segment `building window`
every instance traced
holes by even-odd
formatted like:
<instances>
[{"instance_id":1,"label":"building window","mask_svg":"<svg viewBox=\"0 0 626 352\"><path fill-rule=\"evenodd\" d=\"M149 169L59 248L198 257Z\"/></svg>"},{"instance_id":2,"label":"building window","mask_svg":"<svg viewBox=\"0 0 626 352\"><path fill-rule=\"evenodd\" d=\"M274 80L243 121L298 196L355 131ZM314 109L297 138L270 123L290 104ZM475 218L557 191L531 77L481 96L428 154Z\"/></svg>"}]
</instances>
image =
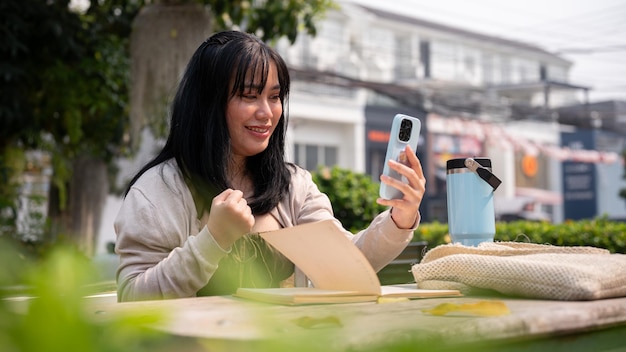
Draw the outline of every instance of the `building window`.
<instances>
[{"instance_id":1,"label":"building window","mask_svg":"<svg viewBox=\"0 0 626 352\"><path fill-rule=\"evenodd\" d=\"M318 60L317 54L315 52L312 47L312 41L311 37L305 34L298 37L301 41L301 65L306 68L316 68Z\"/></svg>"},{"instance_id":2,"label":"building window","mask_svg":"<svg viewBox=\"0 0 626 352\"><path fill-rule=\"evenodd\" d=\"M454 44L445 42L433 42L432 44L432 76L434 79L454 81L455 80L456 64L457 56L456 51L456 47Z\"/></svg>"},{"instance_id":3,"label":"building window","mask_svg":"<svg viewBox=\"0 0 626 352\"><path fill-rule=\"evenodd\" d=\"M430 48L430 41L420 41L419 45L420 49L420 63L423 70L421 78L427 78L427 79L431 77L431 66L430 59L431 55Z\"/></svg>"},{"instance_id":4,"label":"building window","mask_svg":"<svg viewBox=\"0 0 626 352\"><path fill-rule=\"evenodd\" d=\"M481 83L482 75L481 71L482 67L479 66L481 59L481 54L479 51L466 46L462 46L461 49L462 66L460 67L460 71L457 75L459 80L470 84L477 85Z\"/></svg>"},{"instance_id":5,"label":"building window","mask_svg":"<svg viewBox=\"0 0 626 352\"><path fill-rule=\"evenodd\" d=\"M539 71L540 71L538 62L526 59L521 58L517 58L514 62L515 67L514 70L513 83L539 82L540 78Z\"/></svg>"},{"instance_id":6,"label":"building window","mask_svg":"<svg viewBox=\"0 0 626 352\"><path fill-rule=\"evenodd\" d=\"M364 50L364 56L363 58L367 65L367 74L369 79L375 81L389 81L393 79L395 62L394 54L396 53L395 46L394 34L391 30L380 28L371 28L367 31L366 44Z\"/></svg>"},{"instance_id":7,"label":"building window","mask_svg":"<svg viewBox=\"0 0 626 352\"><path fill-rule=\"evenodd\" d=\"M417 71L416 62L413 52L414 47L412 44L412 38L407 35L403 36L399 34L396 38L395 56L396 60L395 69L395 79L400 81L404 80L415 79Z\"/></svg>"},{"instance_id":8,"label":"building window","mask_svg":"<svg viewBox=\"0 0 626 352\"><path fill-rule=\"evenodd\" d=\"M563 67L553 66L548 66L547 72L547 77L549 80L561 82L567 82L567 69Z\"/></svg>"},{"instance_id":9,"label":"building window","mask_svg":"<svg viewBox=\"0 0 626 352\"><path fill-rule=\"evenodd\" d=\"M506 56L501 56L500 59L500 82L498 83L505 84L509 84L513 83L511 78L512 74L511 62L510 57Z\"/></svg>"},{"instance_id":10,"label":"building window","mask_svg":"<svg viewBox=\"0 0 626 352\"><path fill-rule=\"evenodd\" d=\"M310 171L315 171L321 165L331 167L337 165L338 148L334 146L327 146L308 144L303 144L295 143L295 163L300 166Z\"/></svg>"},{"instance_id":11,"label":"building window","mask_svg":"<svg viewBox=\"0 0 626 352\"><path fill-rule=\"evenodd\" d=\"M494 68L495 64L495 60L493 55L483 54L482 59L482 77L484 85L488 85L496 83L495 70Z\"/></svg>"},{"instance_id":12,"label":"building window","mask_svg":"<svg viewBox=\"0 0 626 352\"><path fill-rule=\"evenodd\" d=\"M314 39L315 45L311 48L316 52L325 54L318 56L318 65L317 69L323 71L340 72L344 65L342 65L350 55L349 50L349 44L347 38L344 33L344 25L338 21L334 20L327 20L321 24L321 27L318 36Z\"/></svg>"}]
</instances>

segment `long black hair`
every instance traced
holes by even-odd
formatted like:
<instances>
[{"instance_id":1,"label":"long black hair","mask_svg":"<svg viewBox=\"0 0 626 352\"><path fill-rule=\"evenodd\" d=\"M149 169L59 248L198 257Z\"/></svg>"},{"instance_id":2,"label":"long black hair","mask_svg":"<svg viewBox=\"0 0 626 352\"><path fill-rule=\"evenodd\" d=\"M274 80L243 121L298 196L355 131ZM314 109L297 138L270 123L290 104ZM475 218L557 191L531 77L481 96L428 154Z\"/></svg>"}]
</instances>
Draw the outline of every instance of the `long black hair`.
<instances>
[{"instance_id":1,"label":"long black hair","mask_svg":"<svg viewBox=\"0 0 626 352\"><path fill-rule=\"evenodd\" d=\"M200 196L199 202L207 211L214 196L231 186L227 176L227 169L231 155L231 143L226 120L226 106L230 97L243 94L247 77L260 84L259 93L267 82L269 68L272 63L276 66L280 88L279 96L283 107L283 112L266 149L262 152L246 159L246 172L251 177L254 187L254 194L247 201L254 214L265 214L275 207L288 190L290 179L288 165L284 159L285 137L287 126L286 104L290 86L289 72L285 62L277 52L255 36L240 31L225 31L214 34L201 44L190 60L173 101L169 135L165 145L158 155L144 166L131 181L126 194L139 177L149 169L175 157L186 181L192 185L196 195Z\"/></svg>"}]
</instances>

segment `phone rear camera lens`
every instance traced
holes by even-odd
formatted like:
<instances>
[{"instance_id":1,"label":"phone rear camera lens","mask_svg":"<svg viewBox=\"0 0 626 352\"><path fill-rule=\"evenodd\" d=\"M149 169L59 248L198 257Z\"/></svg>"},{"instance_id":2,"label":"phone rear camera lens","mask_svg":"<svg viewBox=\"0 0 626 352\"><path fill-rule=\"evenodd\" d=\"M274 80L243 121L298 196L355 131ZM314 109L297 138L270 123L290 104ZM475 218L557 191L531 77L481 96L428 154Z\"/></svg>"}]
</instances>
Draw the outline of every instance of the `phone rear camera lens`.
<instances>
[{"instance_id":1,"label":"phone rear camera lens","mask_svg":"<svg viewBox=\"0 0 626 352\"><path fill-rule=\"evenodd\" d=\"M403 120L402 120L398 137L400 141L407 142L410 138L412 127L412 122L409 120L405 119Z\"/></svg>"}]
</instances>

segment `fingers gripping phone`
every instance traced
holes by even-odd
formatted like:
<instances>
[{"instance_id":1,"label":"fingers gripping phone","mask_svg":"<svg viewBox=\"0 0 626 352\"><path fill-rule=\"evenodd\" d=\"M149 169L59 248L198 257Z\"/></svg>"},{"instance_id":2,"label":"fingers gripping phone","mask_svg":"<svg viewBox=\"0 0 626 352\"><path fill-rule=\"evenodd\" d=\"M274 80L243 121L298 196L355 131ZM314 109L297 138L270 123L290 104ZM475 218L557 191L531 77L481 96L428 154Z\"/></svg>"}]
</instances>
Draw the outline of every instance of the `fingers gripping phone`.
<instances>
[{"instance_id":1,"label":"fingers gripping phone","mask_svg":"<svg viewBox=\"0 0 626 352\"><path fill-rule=\"evenodd\" d=\"M397 172L389 168L388 164L388 160L395 160L408 166L408 159L405 153L406 146L410 145L414 152L417 148L421 127L421 123L419 119L407 115L397 114L393 120L388 144L386 154L383 171L383 175L387 175L404 183L408 183L408 180ZM381 182L379 192L381 198L388 199L398 199L403 197L402 191Z\"/></svg>"}]
</instances>

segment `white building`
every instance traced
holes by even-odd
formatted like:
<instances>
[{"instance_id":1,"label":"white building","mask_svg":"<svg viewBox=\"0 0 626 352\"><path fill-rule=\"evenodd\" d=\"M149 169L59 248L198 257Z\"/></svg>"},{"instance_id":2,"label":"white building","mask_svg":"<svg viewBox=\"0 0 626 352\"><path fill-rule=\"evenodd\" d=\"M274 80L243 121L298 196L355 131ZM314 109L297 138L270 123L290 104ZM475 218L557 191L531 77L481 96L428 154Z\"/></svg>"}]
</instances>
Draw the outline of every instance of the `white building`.
<instances>
[{"instance_id":1,"label":"white building","mask_svg":"<svg viewBox=\"0 0 626 352\"><path fill-rule=\"evenodd\" d=\"M551 109L585 101L587 88L569 83L570 61L533 45L468 31L415 18L341 1L341 9L328 12L327 17L318 23L318 33L314 38L302 33L293 46L283 39L276 46L292 71L292 89L289 102L288 159L313 171L319 165L338 166L369 174L378 180L386 145L384 138L394 114L400 112L417 115L423 119L422 140L418 152L428 177L427 197L422 211L426 219L445 220L445 159L480 154L492 158L494 171L505 181L497 193L496 207L505 208L508 202L521 195L550 203L553 221L560 222L561 160L571 157L559 149L561 128L556 122ZM120 200L112 199L104 214L100 243L114 240L112 224ZM539 170L527 170L527 165L535 165Z\"/></svg>"},{"instance_id":2,"label":"white building","mask_svg":"<svg viewBox=\"0 0 626 352\"><path fill-rule=\"evenodd\" d=\"M373 138L387 131L392 117L397 112L423 114L425 128L419 154L430 180L425 211L427 218L443 220L445 206L441 179L445 177L445 159L481 154L492 158L495 171L500 173L505 182L497 194L503 209L521 199L533 199L548 206L550 221L562 222L561 161L573 157L559 152L562 126L558 124L554 109L586 101L588 88L569 83L569 73L572 63L534 45L467 31L399 14L391 13L342 1L340 10L330 12L319 24L318 34L314 38L302 33L292 47L285 39L276 45L292 70L294 84L290 104L290 139L293 161L313 171L318 164L333 165L369 173L376 180L380 174L386 141ZM527 170L530 164L539 170Z\"/></svg>"}]
</instances>

